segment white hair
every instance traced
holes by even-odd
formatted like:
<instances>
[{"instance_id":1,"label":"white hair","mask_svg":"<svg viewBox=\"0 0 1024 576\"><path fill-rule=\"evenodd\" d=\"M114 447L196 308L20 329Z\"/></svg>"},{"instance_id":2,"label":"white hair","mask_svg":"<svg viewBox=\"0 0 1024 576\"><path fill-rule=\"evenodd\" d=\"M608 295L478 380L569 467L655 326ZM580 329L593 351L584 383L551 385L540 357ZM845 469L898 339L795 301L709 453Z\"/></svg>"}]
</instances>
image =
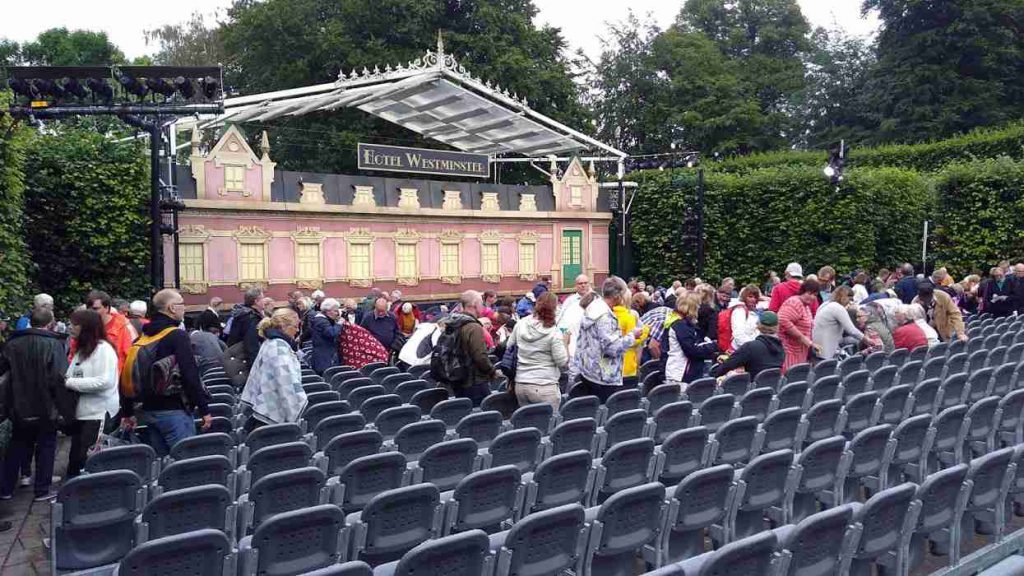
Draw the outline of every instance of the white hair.
<instances>
[{"instance_id":1,"label":"white hair","mask_svg":"<svg viewBox=\"0 0 1024 576\"><path fill-rule=\"evenodd\" d=\"M325 293L321 290L315 290L311 295L311 296L314 300L320 298L322 298L321 299L325 297Z\"/></svg>"},{"instance_id":2,"label":"white hair","mask_svg":"<svg viewBox=\"0 0 1024 576\"><path fill-rule=\"evenodd\" d=\"M140 316L145 316L148 308L146 302L139 300L130 302L129 309L131 313Z\"/></svg>"},{"instance_id":3,"label":"white hair","mask_svg":"<svg viewBox=\"0 0 1024 576\"><path fill-rule=\"evenodd\" d=\"M40 293L34 297L34 307L38 308L45 306L51 306L55 303L53 297L49 295L44 293Z\"/></svg>"},{"instance_id":4,"label":"white hair","mask_svg":"<svg viewBox=\"0 0 1024 576\"><path fill-rule=\"evenodd\" d=\"M339 301L333 298L326 298L321 302L320 307L321 312L325 312L339 309L340 305Z\"/></svg>"}]
</instances>

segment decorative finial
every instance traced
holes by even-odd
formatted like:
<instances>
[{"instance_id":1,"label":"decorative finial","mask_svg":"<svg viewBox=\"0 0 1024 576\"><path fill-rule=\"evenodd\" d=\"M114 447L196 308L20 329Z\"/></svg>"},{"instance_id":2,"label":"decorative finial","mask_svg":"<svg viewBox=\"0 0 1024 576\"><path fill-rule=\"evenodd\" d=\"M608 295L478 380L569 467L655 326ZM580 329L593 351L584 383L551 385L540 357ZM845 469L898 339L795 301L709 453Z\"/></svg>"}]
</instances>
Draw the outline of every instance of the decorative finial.
<instances>
[{"instance_id":1,"label":"decorative finial","mask_svg":"<svg viewBox=\"0 0 1024 576\"><path fill-rule=\"evenodd\" d=\"M260 147L263 155L262 158L263 161L269 160L270 145L267 131L265 129L262 133Z\"/></svg>"},{"instance_id":2,"label":"decorative finial","mask_svg":"<svg viewBox=\"0 0 1024 576\"><path fill-rule=\"evenodd\" d=\"M442 31L439 29L437 32L437 53L440 58L444 53L444 45L442 35Z\"/></svg>"},{"instance_id":3,"label":"decorative finial","mask_svg":"<svg viewBox=\"0 0 1024 576\"><path fill-rule=\"evenodd\" d=\"M201 134L198 125L193 127L191 134L191 153L194 155L200 155L201 138Z\"/></svg>"},{"instance_id":4,"label":"decorative finial","mask_svg":"<svg viewBox=\"0 0 1024 576\"><path fill-rule=\"evenodd\" d=\"M591 180L594 180L596 177L596 172L595 165L593 160L589 161L588 174Z\"/></svg>"}]
</instances>

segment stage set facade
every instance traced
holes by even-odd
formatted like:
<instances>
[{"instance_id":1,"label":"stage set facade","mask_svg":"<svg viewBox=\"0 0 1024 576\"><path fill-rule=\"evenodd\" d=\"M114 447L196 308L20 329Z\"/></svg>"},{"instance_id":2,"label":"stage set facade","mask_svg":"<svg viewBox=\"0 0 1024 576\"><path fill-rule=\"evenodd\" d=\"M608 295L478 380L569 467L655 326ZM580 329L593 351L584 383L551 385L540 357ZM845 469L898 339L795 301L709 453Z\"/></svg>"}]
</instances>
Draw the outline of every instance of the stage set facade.
<instances>
[{"instance_id":1,"label":"stage set facade","mask_svg":"<svg viewBox=\"0 0 1024 576\"><path fill-rule=\"evenodd\" d=\"M321 289L334 298L362 298L372 286L390 291L398 288L410 300L453 300L463 289L491 290L519 297L545 276L556 290L569 290L578 274L585 273L599 283L609 271L609 224L612 218L606 193L599 188L593 166L574 158L560 168L551 161L549 186L518 186L468 182L370 176L288 172L276 168L265 132L257 154L236 125L226 123L216 144L208 151L201 150L199 129L193 130L190 166L179 166L177 187L185 207L179 214L177 251L170 236L165 242L165 277L173 281L176 273L187 304L199 307L216 295L228 303L240 302L241 290L257 285L277 300L284 300L288 291Z\"/></svg>"}]
</instances>

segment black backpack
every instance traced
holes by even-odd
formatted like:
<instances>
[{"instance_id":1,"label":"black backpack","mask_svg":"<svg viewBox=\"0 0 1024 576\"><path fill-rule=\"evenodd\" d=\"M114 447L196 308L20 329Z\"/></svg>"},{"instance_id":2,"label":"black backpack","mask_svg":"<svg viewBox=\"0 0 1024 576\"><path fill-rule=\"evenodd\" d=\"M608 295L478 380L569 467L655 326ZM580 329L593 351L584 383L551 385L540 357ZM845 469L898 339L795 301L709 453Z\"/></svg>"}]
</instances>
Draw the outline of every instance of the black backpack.
<instances>
[{"instance_id":1,"label":"black backpack","mask_svg":"<svg viewBox=\"0 0 1024 576\"><path fill-rule=\"evenodd\" d=\"M463 351L459 335L462 327L471 322L478 321L470 316L460 314L454 316L446 323L437 343L433 348L430 361L430 373L433 379L439 383L451 385L462 385L467 382L469 374L469 360Z\"/></svg>"}]
</instances>

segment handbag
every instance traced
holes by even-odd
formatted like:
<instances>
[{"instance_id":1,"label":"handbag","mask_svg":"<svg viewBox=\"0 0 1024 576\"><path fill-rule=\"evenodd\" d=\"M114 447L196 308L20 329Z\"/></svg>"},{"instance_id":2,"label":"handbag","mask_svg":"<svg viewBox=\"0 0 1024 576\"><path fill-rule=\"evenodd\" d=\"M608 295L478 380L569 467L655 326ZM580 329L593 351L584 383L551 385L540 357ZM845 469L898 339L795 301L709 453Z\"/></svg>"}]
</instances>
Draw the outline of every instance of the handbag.
<instances>
[{"instance_id":1,"label":"handbag","mask_svg":"<svg viewBox=\"0 0 1024 576\"><path fill-rule=\"evenodd\" d=\"M240 341L228 348L222 357L222 363L224 367L225 373L230 379L234 387L239 390L243 388L248 378L251 362L246 356L244 342Z\"/></svg>"},{"instance_id":2,"label":"handbag","mask_svg":"<svg viewBox=\"0 0 1024 576\"><path fill-rule=\"evenodd\" d=\"M506 347L504 354L498 364L497 368L508 378L510 387L511 388L515 381L518 361L518 345L511 345Z\"/></svg>"}]
</instances>

